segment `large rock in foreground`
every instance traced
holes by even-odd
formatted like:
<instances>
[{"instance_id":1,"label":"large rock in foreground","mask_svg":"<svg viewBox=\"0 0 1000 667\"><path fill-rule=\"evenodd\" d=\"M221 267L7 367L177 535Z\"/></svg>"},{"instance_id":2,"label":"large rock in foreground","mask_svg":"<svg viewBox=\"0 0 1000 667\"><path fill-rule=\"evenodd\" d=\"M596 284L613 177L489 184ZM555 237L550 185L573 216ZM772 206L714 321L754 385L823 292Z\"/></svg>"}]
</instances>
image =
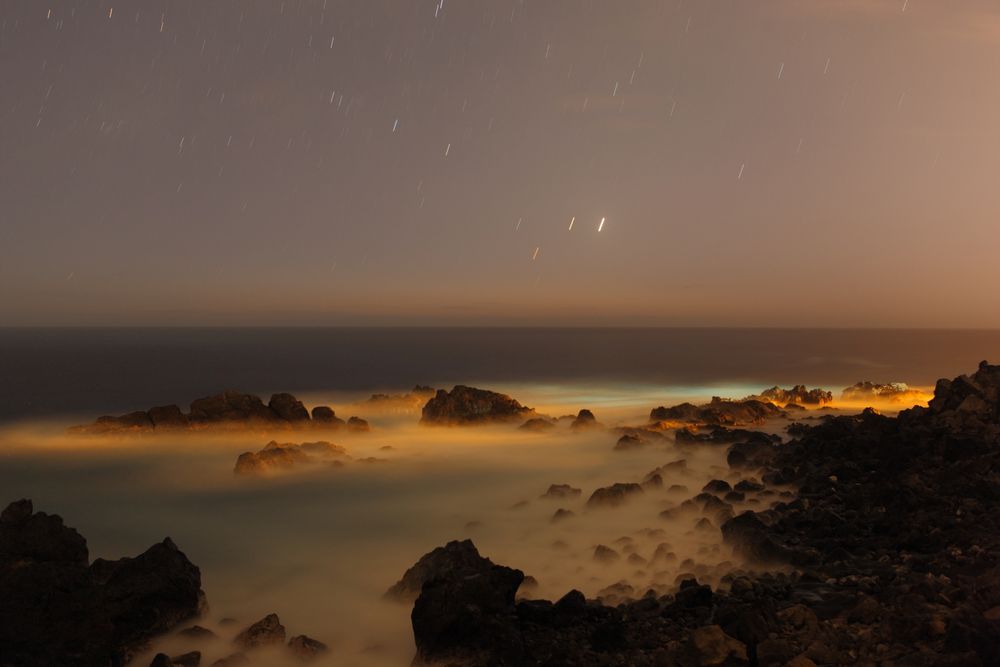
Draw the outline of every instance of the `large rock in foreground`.
<instances>
[{"instance_id":1,"label":"large rock in foreground","mask_svg":"<svg viewBox=\"0 0 1000 667\"><path fill-rule=\"evenodd\" d=\"M421 423L435 425L458 425L481 424L495 422L522 421L535 415L534 410L524 406L510 396L487 390L458 385L450 391L438 390L435 396L426 403L422 411Z\"/></svg>"},{"instance_id":2,"label":"large rock in foreground","mask_svg":"<svg viewBox=\"0 0 1000 667\"><path fill-rule=\"evenodd\" d=\"M464 667L481 667L522 664L524 653L514 596L525 577L521 571L493 564L489 559L481 557L471 541L461 542L453 542L427 555L406 574L410 575L422 563L434 562L433 573L428 569L411 614L417 653L413 665L460 665Z\"/></svg>"},{"instance_id":3,"label":"large rock in foreground","mask_svg":"<svg viewBox=\"0 0 1000 667\"><path fill-rule=\"evenodd\" d=\"M99 559L88 565L88 552L85 539L63 523L59 516L33 512L32 502L23 499L8 506L0 516L0 664L21 667L50 667L58 664L85 667L106 667L123 664L154 637L199 614L205 603L198 570L169 538L136 557L110 561Z\"/></svg>"}]
</instances>

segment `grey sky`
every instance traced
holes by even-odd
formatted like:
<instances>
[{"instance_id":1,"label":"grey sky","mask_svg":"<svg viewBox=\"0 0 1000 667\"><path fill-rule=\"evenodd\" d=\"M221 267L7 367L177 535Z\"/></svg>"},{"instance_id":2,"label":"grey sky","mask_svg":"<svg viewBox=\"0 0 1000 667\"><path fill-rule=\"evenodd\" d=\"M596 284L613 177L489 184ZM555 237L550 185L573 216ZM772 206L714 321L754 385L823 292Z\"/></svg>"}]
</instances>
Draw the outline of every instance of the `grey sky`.
<instances>
[{"instance_id":1,"label":"grey sky","mask_svg":"<svg viewBox=\"0 0 1000 667\"><path fill-rule=\"evenodd\" d=\"M0 324L617 324L837 326L1000 326L1000 224L1000 7L979 0L822 0L629 2L496 0L224 1L123 2L2 0L0 15Z\"/></svg>"}]
</instances>

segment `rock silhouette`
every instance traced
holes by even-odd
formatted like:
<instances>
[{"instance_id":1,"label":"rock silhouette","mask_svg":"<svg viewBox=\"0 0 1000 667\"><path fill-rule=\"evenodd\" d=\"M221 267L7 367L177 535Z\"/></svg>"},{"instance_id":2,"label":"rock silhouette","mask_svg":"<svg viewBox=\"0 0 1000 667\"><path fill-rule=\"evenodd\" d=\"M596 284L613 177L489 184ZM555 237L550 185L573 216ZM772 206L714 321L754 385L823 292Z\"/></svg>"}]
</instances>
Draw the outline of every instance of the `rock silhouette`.
<instances>
[{"instance_id":1,"label":"rock silhouette","mask_svg":"<svg viewBox=\"0 0 1000 667\"><path fill-rule=\"evenodd\" d=\"M34 511L30 499L11 503L0 516L0 663L20 667L67 665L102 667L122 664L148 645L151 639L198 615L205 605L199 571L168 537L136 557L111 561L99 559L90 564L86 540L56 516Z\"/></svg>"},{"instance_id":2,"label":"rock silhouette","mask_svg":"<svg viewBox=\"0 0 1000 667\"><path fill-rule=\"evenodd\" d=\"M422 411L421 423L432 425L465 425L526 420L535 416L533 409L521 405L518 401L506 395L491 391L458 385L450 391L438 390L435 396L427 402Z\"/></svg>"}]
</instances>

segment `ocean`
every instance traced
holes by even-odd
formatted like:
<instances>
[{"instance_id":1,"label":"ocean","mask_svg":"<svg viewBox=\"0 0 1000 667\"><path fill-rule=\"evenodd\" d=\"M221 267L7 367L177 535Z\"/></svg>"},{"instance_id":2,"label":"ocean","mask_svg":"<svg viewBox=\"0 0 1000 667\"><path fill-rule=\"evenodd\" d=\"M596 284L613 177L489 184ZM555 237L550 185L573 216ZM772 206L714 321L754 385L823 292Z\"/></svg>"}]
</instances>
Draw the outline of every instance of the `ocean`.
<instances>
[{"instance_id":1,"label":"ocean","mask_svg":"<svg viewBox=\"0 0 1000 667\"><path fill-rule=\"evenodd\" d=\"M974 370L981 359L1000 359L1000 331L931 330L526 328L497 329L465 328L143 328L87 329L0 329L0 421L60 415L87 417L124 412L172 402L185 407L192 399L228 388L263 394L279 391L363 394L375 391L403 391L417 384L446 387L456 384L493 385L547 384L626 388L633 385L662 389L665 394L710 394L714 389L753 388L800 383L837 390L860 380L906 382L915 386L932 386L936 379Z\"/></svg>"}]
</instances>

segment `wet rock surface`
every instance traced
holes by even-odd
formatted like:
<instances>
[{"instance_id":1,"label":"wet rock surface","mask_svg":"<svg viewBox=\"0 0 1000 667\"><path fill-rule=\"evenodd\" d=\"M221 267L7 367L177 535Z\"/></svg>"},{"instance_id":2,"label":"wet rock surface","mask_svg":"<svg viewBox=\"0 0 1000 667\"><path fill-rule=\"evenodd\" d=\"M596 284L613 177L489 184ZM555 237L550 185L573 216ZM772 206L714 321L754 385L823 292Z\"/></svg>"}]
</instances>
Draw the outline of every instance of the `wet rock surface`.
<instances>
[{"instance_id":1,"label":"wet rock surface","mask_svg":"<svg viewBox=\"0 0 1000 667\"><path fill-rule=\"evenodd\" d=\"M23 500L10 504L0 516L0 664L24 667L61 665L106 666L123 664L155 637L198 615L205 604L199 571L169 538L135 557L111 561L99 559L90 564L86 540L56 516L34 511L31 501Z\"/></svg>"},{"instance_id":2,"label":"wet rock surface","mask_svg":"<svg viewBox=\"0 0 1000 667\"><path fill-rule=\"evenodd\" d=\"M1000 458L1000 367L983 363L975 374L939 382L929 408L912 408L891 419L870 410L854 416L824 417L816 426L799 428L787 445L761 438L732 444L729 454L738 481L730 492L775 497L768 509L740 513L720 523L724 541L742 559L758 566L752 571L733 571L716 590L688 577L668 595L630 591L627 581L605 588L602 598L620 603L610 607L573 590L558 601L514 599L520 574L479 557L471 543L455 556L436 561L434 584L422 587L411 617L418 649L416 664L493 665L600 665L759 666L862 665L866 667L987 667L1000 664ZM686 502L693 512L700 503L724 511L725 483L711 484L711 488ZM599 544L593 556L613 560L619 551ZM668 544L653 559L668 558Z\"/></svg>"}]
</instances>

